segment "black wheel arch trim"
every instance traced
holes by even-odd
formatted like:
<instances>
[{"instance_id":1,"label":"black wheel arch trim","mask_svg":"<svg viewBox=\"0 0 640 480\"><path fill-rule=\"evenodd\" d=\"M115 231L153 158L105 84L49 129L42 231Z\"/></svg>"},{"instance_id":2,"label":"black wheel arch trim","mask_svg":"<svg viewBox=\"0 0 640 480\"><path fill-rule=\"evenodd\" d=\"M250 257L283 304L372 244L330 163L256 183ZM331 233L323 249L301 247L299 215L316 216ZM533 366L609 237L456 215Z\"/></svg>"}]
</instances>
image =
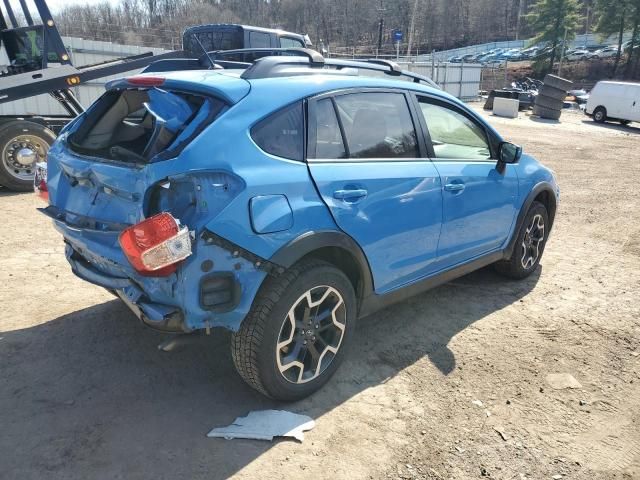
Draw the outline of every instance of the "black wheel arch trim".
<instances>
[{"instance_id":1,"label":"black wheel arch trim","mask_svg":"<svg viewBox=\"0 0 640 480\"><path fill-rule=\"evenodd\" d=\"M373 278L368 261L363 251L356 241L344 232L330 230L326 231L315 231L307 232L297 237L279 249L269 260L273 264L283 267L288 268L307 255L326 247L338 248L349 252L356 261L360 269L362 287L359 293L359 306L358 317L365 317L383 308L411 297L473 271L511 256L521 226L532 203L541 193L546 192L549 200L549 211L550 231L554 219L557 206L556 192L550 182L540 182L533 188L523 203L517 218L515 227L511 237L505 249L481 256L470 262L460 265L384 294L376 294L373 287Z\"/></svg>"},{"instance_id":2,"label":"black wheel arch trim","mask_svg":"<svg viewBox=\"0 0 640 480\"><path fill-rule=\"evenodd\" d=\"M361 286L361 297L365 297L371 294L373 290L373 279L369 263L363 251L359 245L354 239L344 232L332 230L323 230L306 232L293 239L279 249L269 260L273 264L288 268L304 257L323 248L331 247L341 249L347 251L355 260L359 267L362 285Z\"/></svg>"},{"instance_id":3,"label":"black wheel arch trim","mask_svg":"<svg viewBox=\"0 0 640 480\"><path fill-rule=\"evenodd\" d=\"M550 223L548 231L550 232L553 225L557 206L556 192L551 184L547 182L540 182L533 188L525 200L519 212L513 232L505 250L505 258L511 258L520 229L533 202L541 193L546 192L549 199L548 212L549 223Z\"/></svg>"}]
</instances>

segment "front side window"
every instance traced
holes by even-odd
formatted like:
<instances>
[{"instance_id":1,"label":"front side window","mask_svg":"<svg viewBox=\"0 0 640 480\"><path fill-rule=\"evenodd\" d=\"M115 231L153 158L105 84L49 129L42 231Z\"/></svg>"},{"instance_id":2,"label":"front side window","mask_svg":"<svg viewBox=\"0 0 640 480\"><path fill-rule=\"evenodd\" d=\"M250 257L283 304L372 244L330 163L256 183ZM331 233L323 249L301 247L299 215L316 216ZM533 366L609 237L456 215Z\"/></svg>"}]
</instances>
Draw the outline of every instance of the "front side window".
<instances>
[{"instance_id":1,"label":"front side window","mask_svg":"<svg viewBox=\"0 0 640 480\"><path fill-rule=\"evenodd\" d=\"M335 100L346 140L350 158L419 158L416 134L404 93L396 93L370 92L372 93L357 93L337 96Z\"/></svg>"},{"instance_id":2,"label":"front side window","mask_svg":"<svg viewBox=\"0 0 640 480\"><path fill-rule=\"evenodd\" d=\"M259 122L251 128L251 136L255 143L264 151L273 155L289 159L301 161L304 159L304 131L303 110L302 101L288 106L272 114Z\"/></svg>"},{"instance_id":3,"label":"front side window","mask_svg":"<svg viewBox=\"0 0 640 480\"><path fill-rule=\"evenodd\" d=\"M479 125L463 114L443 105L433 103L426 99L420 98L419 103L421 111L424 117L431 140L436 158L474 160L491 160L491 153L485 131Z\"/></svg>"}]
</instances>

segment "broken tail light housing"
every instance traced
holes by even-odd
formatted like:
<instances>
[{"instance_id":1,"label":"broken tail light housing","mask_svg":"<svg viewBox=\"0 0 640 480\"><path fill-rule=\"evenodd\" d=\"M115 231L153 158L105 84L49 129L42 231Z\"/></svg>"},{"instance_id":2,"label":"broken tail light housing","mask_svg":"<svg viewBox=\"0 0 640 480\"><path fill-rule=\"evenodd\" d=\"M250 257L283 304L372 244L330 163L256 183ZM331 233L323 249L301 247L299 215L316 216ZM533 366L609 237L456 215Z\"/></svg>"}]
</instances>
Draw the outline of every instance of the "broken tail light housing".
<instances>
[{"instance_id":1,"label":"broken tail light housing","mask_svg":"<svg viewBox=\"0 0 640 480\"><path fill-rule=\"evenodd\" d=\"M191 242L189 230L186 226L181 226L178 220L173 217L170 213L162 212L124 230L119 237L119 243L128 260L137 272L146 276L167 276L176 271L179 262L191 255Z\"/></svg>"},{"instance_id":2,"label":"broken tail light housing","mask_svg":"<svg viewBox=\"0 0 640 480\"><path fill-rule=\"evenodd\" d=\"M34 190L38 197L42 199L46 202L48 202L47 173L47 166L46 162L39 162L35 164L34 186Z\"/></svg>"}]
</instances>

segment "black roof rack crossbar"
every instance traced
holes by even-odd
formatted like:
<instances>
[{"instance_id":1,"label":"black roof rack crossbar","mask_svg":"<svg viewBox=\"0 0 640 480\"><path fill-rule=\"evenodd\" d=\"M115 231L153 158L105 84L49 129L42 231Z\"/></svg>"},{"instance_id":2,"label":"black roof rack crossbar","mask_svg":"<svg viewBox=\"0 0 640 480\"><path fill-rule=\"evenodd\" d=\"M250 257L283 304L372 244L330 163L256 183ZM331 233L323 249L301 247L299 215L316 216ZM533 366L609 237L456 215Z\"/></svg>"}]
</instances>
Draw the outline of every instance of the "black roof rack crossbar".
<instances>
[{"instance_id":1,"label":"black roof rack crossbar","mask_svg":"<svg viewBox=\"0 0 640 480\"><path fill-rule=\"evenodd\" d=\"M376 64L386 66L390 68L390 74L399 76L402 74L402 70L400 66L396 63L392 61L383 59L366 59L365 61L372 64Z\"/></svg>"},{"instance_id":2,"label":"black roof rack crossbar","mask_svg":"<svg viewBox=\"0 0 640 480\"><path fill-rule=\"evenodd\" d=\"M245 79L255 79L284 76L292 72L295 67L309 67L313 68L324 67L333 67L338 70L346 68L351 68L382 72L388 75L408 77L415 83L423 82L434 88L440 89L440 87L428 77L402 69L397 63L388 60L376 59L357 60L325 59L317 52L306 49L257 49L263 51L268 50L296 53L302 50L315 53L319 57L323 58L323 62L313 60L307 56L268 56L255 60L251 66L244 71L241 77ZM256 49L235 50L236 54ZM297 69L294 74L301 75L301 71Z\"/></svg>"},{"instance_id":3,"label":"black roof rack crossbar","mask_svg":"<svg viewBox=\"0 0 640 480\"><path fill-rule=\"evenodd\" d=\"M290 56L307 57L313 66L316 67L324 65L325 61L324 57L318 52L314 50L305 48L245 48L247 49L221 50L208 52L214 60L221 57L228 56L255 53L261 53L265 54L270 53L275 55L279 54L283 55L290 54Z\"/></svg>"}]
</instances>

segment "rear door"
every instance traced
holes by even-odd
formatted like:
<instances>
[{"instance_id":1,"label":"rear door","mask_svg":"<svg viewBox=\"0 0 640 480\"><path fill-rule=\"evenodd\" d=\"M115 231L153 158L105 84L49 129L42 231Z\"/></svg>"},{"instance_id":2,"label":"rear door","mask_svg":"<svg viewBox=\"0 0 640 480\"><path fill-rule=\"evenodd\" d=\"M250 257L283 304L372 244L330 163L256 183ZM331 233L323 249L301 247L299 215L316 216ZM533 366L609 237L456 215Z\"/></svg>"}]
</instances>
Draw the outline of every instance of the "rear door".
<instances>
[{"instance_id":1,"label":"rear door","mask_svg":"<svg viewBox=\"0 0 640 480\"><path fill-rule=\"evenodd\" d=\"M629 85L627 88L627 95L629 107L630 111L628 116L623 119L640 122L640 85Z\"/></svg>"},{"instance_id":2,"label":"rear door","mask_svg":"<svg viewBox=\"0 0 640 480\"><path fill-rule=\"evenodd\" d=\"M441 268L448 268L500 248L506 240L516 215L516 202L518 191L518 180L516 170L513 165L507 165L504 172L497 172L487 131L472 115L450 102L417 95L417 105L430 142L432 159L441 177L443 201L443 224L438 249L438 263Z\"/></svg>"},{"instance_id":3,"label":"rear door","mask_svg":"<svg viewBox=\"0 0 640 480\"><path fill-rule=\"evenodd\" d=\"M403 91L366 90L318 97L309 102L308 164L317 188L339 227L357 241L365 252L373 273L375 289L379 294L429 274L435 261L442 218L442 198L439 174L425 152L414 126L415 112Z\"/></svg>"}]
</instances>

